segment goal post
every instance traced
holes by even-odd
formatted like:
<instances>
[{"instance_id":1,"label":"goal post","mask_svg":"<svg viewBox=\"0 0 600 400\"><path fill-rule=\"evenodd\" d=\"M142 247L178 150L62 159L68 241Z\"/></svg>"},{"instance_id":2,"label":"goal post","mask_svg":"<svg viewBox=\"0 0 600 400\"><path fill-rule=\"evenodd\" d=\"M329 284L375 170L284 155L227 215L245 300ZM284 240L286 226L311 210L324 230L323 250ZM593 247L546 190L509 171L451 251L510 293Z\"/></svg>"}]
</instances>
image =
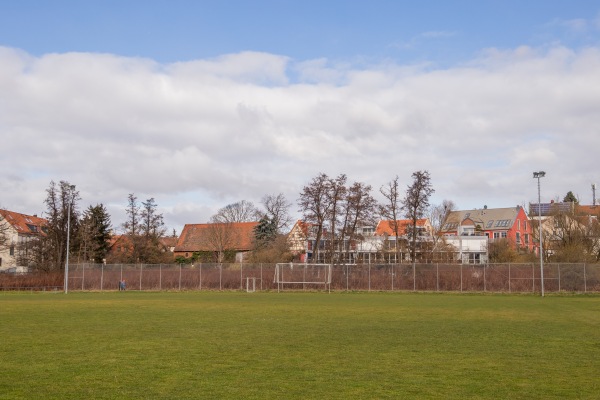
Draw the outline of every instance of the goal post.
<instances>
[{"instance_id":1,"label":"goal post","mask_svg":"<svg viewBox=\"0 0 600 400\"><path fill-rule=\"evenodd\" d=\"M304 289L308 286L318 286L322 285L330 289L332 278L332 268L331 264L288 263L277 263L275 267L275 272L274 281L277 285L278 291L286 286L293 286Z\"/></svg>"}]
</instances>

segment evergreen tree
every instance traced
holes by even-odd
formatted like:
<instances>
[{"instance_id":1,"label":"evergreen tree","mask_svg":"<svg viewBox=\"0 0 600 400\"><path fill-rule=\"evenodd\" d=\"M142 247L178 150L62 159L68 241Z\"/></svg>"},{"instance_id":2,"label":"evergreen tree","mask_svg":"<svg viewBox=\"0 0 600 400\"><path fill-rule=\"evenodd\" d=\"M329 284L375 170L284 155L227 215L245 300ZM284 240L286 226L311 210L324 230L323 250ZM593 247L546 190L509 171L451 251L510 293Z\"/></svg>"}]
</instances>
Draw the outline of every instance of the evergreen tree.
<instances>
[{"instance_id":1,"label":"evergreen tree","mask_svg":"<svg viewBox=\"0 0 600 400\"><path fill-rule=\"evenodd\" d=\"M80 224L79 235L79 254L81 259L85 260L89 260L95 263L102 263L106 256L109 249L109 245L111 225L110 216L102 203L88 208L84 213Z\"/></svg>"},{"instance_id":2,"label":"evergreen tree","mask_svg":"<svg viewBox=\"0 0 600 400\"><path fill-rule=\"evenodd\" d=\"M266 216L263 216L255 227L254 230L254 234L256 245L256 247L260 248L266 246L276 238L277 234L277 226L276 222Z\"/></svg>"},{"instance_id":3,"label":"evergreen tree","mask_svg":"<svg viewBox=\"0 0 600 400\"><path fill-rule=\"evenodd\" d=\"M578 200L571 190L566 195L563 200L563 202L571 202L575 204L578 204Z\"/></svg>"}]
</instances>

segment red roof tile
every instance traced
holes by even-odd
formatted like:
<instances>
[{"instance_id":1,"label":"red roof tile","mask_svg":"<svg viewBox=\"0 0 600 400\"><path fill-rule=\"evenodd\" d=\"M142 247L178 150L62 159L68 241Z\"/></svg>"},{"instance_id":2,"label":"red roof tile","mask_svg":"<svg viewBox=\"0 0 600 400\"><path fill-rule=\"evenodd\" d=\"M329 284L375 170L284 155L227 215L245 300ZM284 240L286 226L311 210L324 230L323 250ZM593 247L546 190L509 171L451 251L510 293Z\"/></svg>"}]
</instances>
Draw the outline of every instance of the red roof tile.
<instances>
[{"instance_id":1,"label":"red roof tile","mask_svg":"<svg viewBox=\"0 0 600 400\"><path fill-rule=\"evenodd\" d=\"M46 231L48 223L46 219L40 218L34 215L34 216L19 213L0 209L0 216L10 224L19 234L30 235L39 235L46 236Z\"/></svg>"},{"instance_id":2,"label":"red roof tile","mask_svg":"<svg viewBox=\"0 0 600 400\"><path fill-rule=\"evenodd\" d=\"M254 236L254 229L258 224L258 222L240 222L242 223L221 224L223 223L209 224L186 224L183 229L175 248L175 252L213 251L217 251L215 243L219 237L222 244L227 250L248 251L252 249L252 244Z\"/></svg>"}]
</instances>

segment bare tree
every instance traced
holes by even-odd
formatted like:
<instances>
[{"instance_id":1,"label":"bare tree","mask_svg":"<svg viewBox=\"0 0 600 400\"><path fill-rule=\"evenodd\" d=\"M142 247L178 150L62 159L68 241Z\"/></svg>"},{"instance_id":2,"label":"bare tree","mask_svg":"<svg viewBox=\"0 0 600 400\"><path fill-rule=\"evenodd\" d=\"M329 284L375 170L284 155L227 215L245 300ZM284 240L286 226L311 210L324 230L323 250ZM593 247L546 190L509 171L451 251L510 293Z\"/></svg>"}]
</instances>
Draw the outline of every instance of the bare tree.
<instances>
[{"instance_id":1,"label":"bare tree","mask_svg":"<svg viewBox=\"0 0 600 400\"><path fill-rule=\"evenodd\" d=\"M324 224L327 220L329 216L331 204L329 201L330 179L325 173L320 173L318 176L314 177L308 185L303 187L298 203L304 220L315 228L315 244L313 250L313 261L319 261L320 244L323 232Z\"/></svg>"},{"instance_id":2,"label":"bare tree","mask_svg":"<svg viewBox=\"0 0 600 400\"><path fill-rule=\"evenodd\" d=\"M351 244L356 238L356 231L359 224L370 224L374 223L374 215L377 203L371 194L372 186L359 182L354 182L348 189L342 206L343 214L343 222L340 231L341 240L345 250L349 254Z\"/></svg>"},{"instance_id":3,"label":"bare tree","mask_svg":"<svg viewBox=\"0 0 600 400\"><path fill-rule=\"evenodd\" d=\"M253 203L245 200L242 200L238 202L230 204L222 208L214 215L212 219L217 222L223 223L252 222L258 221L261 217L260 211L255 207Z\"/></svg>"},{"instance_id":4,"label":"bare tree","mask_svg":"<svg viewBox=\"0 0 600 400\"><path fill-rule=\"evenodd\" d=\"M341 174L334 179L330 179L329 181L327 193L330 213L329 211L330 233L329 260L334 261L335 257L337 244L336 235L337 234L336 229L337 223L341 213L342 203L346 196L347 190L346 185L347 177L345 174Z\"/></svg>"},{"instance_id":5,"label":"bare tree","mask_svg":"<svg viewBox=\"0 0 600 400\"><path fill-rule=\"evenodd\" d=\"M385 202L379 206L379 213L383 220L387 220L390 228L393 232L395 236L395 241L394 245L396 256L396 260L400 261L399 230L399 225L398 221L402 210L401 200L399 190L399 177L397 176L392 180L380 188L380 193L385 197Z\"/></svg>"},{"instance_id":6,"label":"bare tree","mask_svg":"<svg viewBox=\"0 0 600 400\"><path fill-rule=\"evenodd\" d=\"M267 195L262 198L261 202L266 212L267 217L276 225L277 232L281 233L292 223L292 219L288 212L292 204L288 202L282 192L276 195Z\"/></svg>"},{"instance_id":7,"label":"bare tree","mask_svg":"<svg viewBox=\"0 0 600 400\"><path fill-rule=\"evenodd\" d=\"M408 233L411 240L411 259L414 263L416 260L416 242L418 234L417 225L417 221L423 217L426 209L429 207L429 199L434 190L432 187L429 171L417 171L412 174L413 182L407 188L406 194L402 202L405 210L405 215L411 222L412 229Z\"/></svg>"},{"instance_id":8,"label":"bare tree","mask_svg":"<svg viewBox=\"0 0 600 400\"><path fill-rule=\"evenodd\" d=\"M449 213L455 210L456 206L453 201L449 200L442 200L444 201L440 204L430 206L427 212L427 216L429 219L432 227L433 233L433 247L434 251L437 250L437 245L440 238L440 232L441 232L446 219Z\"/></svg>"},{"instance_id":9,"label":"bare tree","mask_svg":"<svg viewBox=\"0 0 600 400\"><path fill-rule=\"evenodd\" d=\"M42 261L48 265L43 266L39 265L35 265L35 267L47 270L59 270L64 268L66 253L67 233L72 238L76 236L78 225L78 218L77 203L80 198L75 186L65 181L60 181L58 186L52 180L49 187L46 191L47 195L45 202L47 209L48 232L46 238L41 240L47 242L36 246L34 251L43 251L44 254L32 256L37 261Z\"/></svg>"},{"instance_id":10,"label":"bare tree","mask_svg":"<svg viewBox=\"0 0 600 400\"><path fill-rule=\"evenodd\" d=\"M126 209L127 219L123 226L126 235L129 238L132 250L131 254L124 255L125 261L130 262L138 262L153 263L167 261L171 260L161 252L159 241L160 237L164 235L166 231L162 214L157 212L158 207L153 197L148 199L140 205L135 194L129 194L128 199L128 205Z\"/></svg>"},{"instance_id":11,"label":"bare tree","mask_svg":"<svg viewBox=\"0 0 600 400\"><path fill-rule=\"evenodd\" d=\"M216 256L216 262L221 263L225 261L225 255L227 250L232 250L239 241L238 233L233 226L234 222L222 222L219 215L214 215L211 220L206 229L207 229L206 235L204 235L205 244Z\"/></svg>"}]
</instances>

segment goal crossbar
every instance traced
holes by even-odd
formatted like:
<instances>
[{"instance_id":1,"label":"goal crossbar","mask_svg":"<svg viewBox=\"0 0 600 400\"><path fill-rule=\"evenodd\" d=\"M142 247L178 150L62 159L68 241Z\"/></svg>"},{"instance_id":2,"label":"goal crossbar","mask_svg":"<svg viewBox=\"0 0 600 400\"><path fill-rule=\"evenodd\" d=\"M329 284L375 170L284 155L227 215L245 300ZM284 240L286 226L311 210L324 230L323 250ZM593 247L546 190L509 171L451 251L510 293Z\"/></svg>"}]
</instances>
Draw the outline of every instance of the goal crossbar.
<instances>
[{"instance_id":1,"label":"goal crossbar","mask_svg":"<svg viewBox=\"0 0 600 400\"><path fill-rule=\"evenodd\" d=\"M277 263L275 269L274 283L278 284L278 289L283 287L285 285L324 285L326 286L331 284L332 270L331 264L319 264L297 263Z\"/></svg>"}]
</instances>

